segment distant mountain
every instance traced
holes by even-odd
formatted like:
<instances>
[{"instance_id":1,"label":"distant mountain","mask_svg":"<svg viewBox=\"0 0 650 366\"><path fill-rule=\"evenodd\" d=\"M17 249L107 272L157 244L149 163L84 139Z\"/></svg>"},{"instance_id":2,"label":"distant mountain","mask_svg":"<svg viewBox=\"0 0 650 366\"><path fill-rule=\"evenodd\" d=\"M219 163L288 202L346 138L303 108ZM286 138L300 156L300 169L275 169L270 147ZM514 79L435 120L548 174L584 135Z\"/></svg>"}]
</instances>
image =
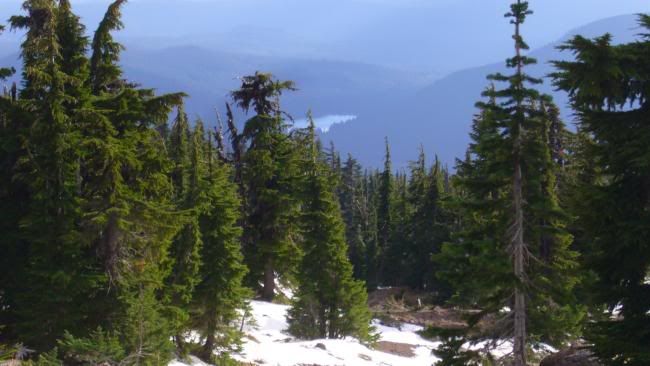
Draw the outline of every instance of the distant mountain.
<instances>
[{"instance_id":1,"label":"distant mountain","mask_svg":"<svg viewBox=\"0 0 650 366\"><path fill-rule=\"evenodd\" d=\"M328 140L333 140L338 148L359 158L364 164L377 167L381 165L384 136L388 137L393 152L394 166L405 168L408 161L416 158L418 145L422 144L429 157L437 153L443 162L453 165L456 157L462 157L469 142L468 134L473 116L476 112L474 105L481 98L480 94L489 84L485 77L492 73L505 70L504 61L453 73L407 96L399 96L390 104L376 103L377 109L367 114L359 113L358 119L350 123L333 126L324 137ZM628 42L635 39L640 30L636 25L636 16L629 15L605 19L571 31L559 41L531 52L531 56L537 58L538 64L527 69L528 74L538 77L543 77L553 71L549 61L571 58L570 53L557 51L556 47L578 33L587 37L596 37L608 32L614 35L614 42ZM571 123L571 115L567 105L567 95L553 90L550 80L546 78L544 84L540 86L540 90L553 96L557 104L563 108L563 114L567 123Z\"/></svg>"},{"instance_id":2,"label":"distant mountain","mask_svg":"<svg viewBox=\"0 0 650 366\"><path fill-rule=\"evenodd\" d=\"M193 117L200 117L210 124L215 124L215 108L222 110L229 92L239 85L238 78L258 70L273 72L278 78L294 80L300 91L283 95L283 108L297 119L303 118L309 108L316 116L333 123L332 116L342 116L347 122L333 125L322 136L327 144L331 139L343 154L351 153L367 166L378 167L382 164L384 137L388 137L393 153L394 165L399 168L406 168L408 161L416 157L418 145L422 144L430 158L437 153L444 163L453 165L455 157L463 155L468 142L468 132L475 109L474 105L487 85L486 74L504 70L504 62L459 71L432 82L429 74L424 72L406 71L366 63L294 56L290 57L215 51L206 39L206 45L181 44L169 47L145 47L140 41L132 43L127 40L122 62L127 77L148 87L155 87L161 92L183 91L189 94L187 109ZM527 71L534 76L543 76L552 71L548 61L570 57L569 53L560 53L554 47L576 33L594 37L610 31L620 43L630 41L640 32L633 15L605 19L574 30L558 41L530 53L540 62ZM0 53L0 65L18 67L20 63L13 46L13 54ZM553 91L548 80L542 87L543 91L552 94L561 106L566 106L566 96ZM237 115L239 122L243 123L245 116ZM570 113L565 109L565 118L570 119Z\"/></svg>"}]
</instances>

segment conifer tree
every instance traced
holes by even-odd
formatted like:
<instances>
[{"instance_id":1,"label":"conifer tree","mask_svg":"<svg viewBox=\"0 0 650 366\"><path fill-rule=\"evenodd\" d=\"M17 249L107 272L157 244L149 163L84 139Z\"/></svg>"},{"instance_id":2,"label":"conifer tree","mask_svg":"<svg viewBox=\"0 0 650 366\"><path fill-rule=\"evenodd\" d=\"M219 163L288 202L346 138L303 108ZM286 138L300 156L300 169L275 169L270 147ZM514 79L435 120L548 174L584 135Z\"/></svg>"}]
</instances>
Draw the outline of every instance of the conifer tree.
<instances>
[{"instance_id":1,"label":"conifer tree","mask_svg":"<svg viewBox=\"0 0 650 366\"><path fill-rule=\"evenodd\" d=\"M204 183L205 169L203 160L204 150L203 136L204 132L202 123L198 120L192 133L183 109L180 105L170 134L169 151L173 166L171 179L174 186L176 206L183 213L179 215L179 219L183 220L184 224L174 239L170 248L170 259L172 263L172 270L170 275L166 280L166 290L170 307L170 318L176 331L175 342L181 353L185 353L184 344L184 335L189 319L187 308L191 300L195 285L199 282L200 252L202 244L199 222L200 207L204 204L204 192L206 188Z\"/></svg>"},{"instance_id":2,"label":"conifer tree","mask_svg":"<svg viewBox=\"0 0 650 366\"><path fill-rule=\"evenodd\" d=\"M192 329L199 331L204 340L199 354L205 361L212 361L215 352L226 352L238 343L239 337L236 330L231 329L231 324L238 315L237 310L244 308L245 297L250 296L242 283L247 270L244 264L240 246L241 229L239 225L240 201L237 196L237 186L232 180L231 168L222 162L215 160L208 134L208 148L204 155L207 162L207 175L203 178L206 189L199 219L202 241L200 279L193 297L191 307L192 316L191 321ZM196 131L193 137L194 144L198 144L199 137Z\"/></svg>"},{"instance_id":3,"label":"conifer tree","mask_svg":"<svg viewBox=\"0 0 650 366\"><path fill-rule=\"evenodd\" d=\"M596 273L595 282L588 291L595 294L595 302L608 305L611 316L616 308L620 316L597 319L587 328L587 337L594 345L594 350L605 365L644 365L650 363L650 280L650 256L648 214L648 185L650 181L648 151L650 131L647 124L648 112L647 90L648 82L648 52L650 48L650 36L644 33L639 41L627 44L613 45L611 35L605 35L592 40L577 36L560 48L575 54L575 61L554 62L558 70L554 75L555 85L569 93L572 105L580 119L581 160L582 171L575 181L577 198L573 205L581 229L581 238L587 266ZM638 21L646 31L650 28L650 16L642 15Z\"/></svg>"},{"instance_id":4,"label":"conifer tree","mask_svg":"<svg viewBox=\"0 0 650 366\"><path fill-rule=\"evenodd\" d=\"M349 257L354 269L354 278L364 280L366 279L366 245L364 212L366 204L363 189L364 182L360 164L349 154L341 170L341 179L339 191L339 198L342 214L346 229L346 238L349 248Z\"/></svg>"},{"instance_id":5,"label":"conifer tree","mask_svg":"<svg viewBox=\"0 0 650 366\"><path fill-rule=\"evenodd\" d=\"M313 120L310 129L310 141L308 146L311 151L306 170L302 230L304 254L298 276L299 286L288 314L289 332L298 337L307 339L355 337L364 341L372 341L374 337L370 325L371 315L366 303L367 299L366 291L362 282L353 278L353 269L347 257L348 248L345 242L345 234L339 206L335 194L335 178L331 170L327 168L314 134Z\"/></svg>"},{"instance_id":6,"label":"conifer tree","mask_svg":"<svg viewBox=\"0 0 650 366\"><path fill-rule=\"evenodd\" d=\"M443 243L449 240L450 231L448 214L442 204L445 198L443 172L440 163L436 156L435 163L428 172L426 168L424 152L421 148L418 160L412 164L409 185L409 203L412 207L407 224L409 228L406 262L404 266L406 284L413 288L424 289L437 293L442 298L447 297L449 289L435 277L435 268L432 257L440 252Z\"/></svg>"},{"instance_id":7,"label":"conifer tree","mask_svg":"<svg viewBox=\"0 0 650 366\"><path fill-rule=\"evenodd\" d=\"M87 315L75 308L84 300L96 285L93 276L84 276L83 269L92 265L87 259L79 225L80 211L79 182L77 178L80 157L78 121L74 120L65 108L66 101L72 96L66 94L65 82L74 76L65 74L61 67L62 57L57 31L58 8L55 1L27 1L22 5L27 15L11 17L11 28L25 29L26 35L22 47L23 69L23 86L18 101L14 101L11 125L22 145L15 153L9 176L17 183L24 186L24 210L19 218L21 224L9 230L15 232L16 228L21 227L18 237L23 255L20 283L15 292L7 295L14 301L12 330L37 347L50 344L67 329L74 330L82 326Z\"/></svg>"},{"instance_id":8,"label":"conifer tree","mask_svg":"<svg viewBox=\"0 0 650 366\"><path fill-rule=\"evenodd\" d=\"M529 48L521 37L520 27L531 12L526 1L518 1L511 5L511 11L507 14L515 28L515 55L506 64L515 71L510 75L495 74L489 77L492 81L508 83L505 89L490 88L484 94L490 101L478 104L482 111L473 127L469 162L459 163L460 185L464 188L466 197L461 201L464 222L456 244L446 244L437 262L448 267L442 274L454 284L460 299L483 310L469 322L471 326L486 314L497 314L497 320L490 329L477 337L485 339L513 339L513 365L525 366L529 346L538 342L559 344L568 336L576 334L581 316L571 292L577 282L575 254L569 248L571 237L566 231L563 215L558 203L555 182L556 165L552 162L548 138L549 122L541 111L539 93L526 85L541 82L524 73L524 67L536 61L522 54ZM542 259L545 248L550 250Z\"/></svg>"},{"instance_id":9,"label":"conifer tree","mask_svg":"<svg viewBox=\"0 0 650 366\"><path fill-rule=\"evenodd\" d=\"M393 224L391 218L393 209L392 204L394 189L394 184L389 144L386 137L385 146L386 150L384 164L384 168L379 179L377 209L377 253L378 263L375 265L377 278L374 279L373 284L381 284L385 279L385 269L388 263L387 253L391 243L391 230Z\"/></svg>"},{"instance_id":10,"label":"conifer tree","mask_svg":"<svg viewBox=\"0 0 650 366\"><path fill-rule=\"evenodd\" d=\"M84 338L100 324L112 334L118 333L128 359L136 363L151 360L162 362L171 356L169 344L170 331L162 314L165 306L158 295L167 272L167 248L178 227L172 218L173 207L166 154L156 127L166 122L171 107L180 101L182 93L157 97L151 90L137 89L115 82L121 73L117 65L105 63L116 71L109 83L123 87L89 93L91 73L87 71L86 44L82 27L67 1L34 0L25 3L26 16L12 17L12 26L26 29L28 35L23 46L24 75L22 88L13 123L20 124L23 144L12 168L13 179L26 187L25 212L18 218L27 223L19 232L24 263L20 286L13 287L11 335L40 351L47 349L66 331ZM118 1L112 5L103 22L116 21L116 5L124 2ZM110 59L117 61L120 52L117 46ZM104 27L104 35L110 39L111 27ZM102 49L102 41L94 44Z\"/></svg>"},{"instance_id":11,"label":"conifer tree","mask_svg":"<svg viewBox=\"0 0 650 366\"><path fill-rule=\"evenodd\" d=\"M279 98L283 91L295 89L291 81L275 81L271 74L258 73L243 78L241 88L232 93L232 97L243 110L247 111L252 107L257 114L247 121L242 135L248 146L242 159L243 171L242 175L246 185L247 216L244 237L245 254L249 265L249 283L256 288L262 283L261 294L263 299L271 301L275 295L276 272L280 274L291 274L300 255L296 239L295 219L298 211L297 198L294 188L297 165L297 148L286 131L287 127L283 119L279 104Z\"/></svg>"}]
</instances>

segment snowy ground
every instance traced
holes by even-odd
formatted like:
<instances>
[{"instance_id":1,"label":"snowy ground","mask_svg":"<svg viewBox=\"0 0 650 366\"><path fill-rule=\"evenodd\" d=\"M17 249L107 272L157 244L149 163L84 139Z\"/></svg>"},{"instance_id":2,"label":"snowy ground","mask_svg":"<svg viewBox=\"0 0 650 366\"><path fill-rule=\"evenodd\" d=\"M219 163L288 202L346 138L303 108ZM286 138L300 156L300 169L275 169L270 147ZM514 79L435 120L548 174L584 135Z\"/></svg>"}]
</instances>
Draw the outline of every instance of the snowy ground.
<instances>
[{"instance_id":1,"label":"snowy ground","mask_svg":"<svg viewBox=\"0 0 650 366\"><path fill-rule=\"evenodd\" d=\"M354 339L301 341L296 340L284 332L287 327L285 316L289 306L274 304L254 300L251 304L253 321L245 326L245 341L242 353L232 355L236 360L253 365L278 366L310 365L329 366L370 366L374 365L389 366L432 366L436 359L431 352L439 343L427 341L415 333L423 328L405 323L400 329L383 326L375 322L375 326L381 341L412 345L414 357L399 356L366 347ZM191 365L175 361L168 366L208 366L192 356Z\"/></svg>"},{"instance_id":2,"label":"snowy ground","mask_svg":"<svg viewBox=\"0 0 650 366\"><path fill-rule=\"evenodd\" d=\"M285 316L289 306L253 301L251 304L256 325L246 327L247 336L242 354L232 355L235 359L249 363L278 366L289 366L305 364L315 364L324 366L337 365L352 365L368 366L372 365L413 366L431 366L436 359L430 351L438 345L424 339L416 333L421 327L406 324L400 329L388 327L375 324L382 341L401 343L412 345L415 357L402 357L371 349L361 344L357 340L350 338L343 340L329 340L297 341L284 332L287 327Z\"/></svg>"}]
</instances>

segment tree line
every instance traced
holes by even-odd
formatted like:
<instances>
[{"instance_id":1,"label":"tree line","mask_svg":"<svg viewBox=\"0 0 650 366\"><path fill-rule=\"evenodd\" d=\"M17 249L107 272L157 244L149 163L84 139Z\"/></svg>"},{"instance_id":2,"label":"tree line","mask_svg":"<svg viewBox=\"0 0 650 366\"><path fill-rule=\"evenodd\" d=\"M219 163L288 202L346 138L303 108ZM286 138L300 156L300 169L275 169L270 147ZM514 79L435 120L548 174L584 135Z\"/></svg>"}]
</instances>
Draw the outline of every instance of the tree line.
<instances>
[{"instance_id":1,"label":"tree line","mask_svg":"<svg viewBox=\"0 0 650 366\"><path fill-rule=\"evenodd\" d=\"M577 339L585 339L607 365L647 365L650 361L650 311L648 206L650 191L646 89L648 81L650 37L642 34L637 42L614 46L609 34L592 40L577 36L561 47L575 55L575 61L555 62L554 86L568 92L578 120L575 133L566 128L552 99L534 87L543 81L525 72L536 61L528 56L521 29L531 12L526 1L516 1L507 16L514 28L514 56L506 61L511 73L491 75L471 127L471 146L452 170L421 152L406 170L393 168L387 139L383 169L365 169L351 156L341 157L333 145L323 148L310 115L308 128L296 128L281 107L281 95L297 90L295 84L260 72L242 78L240 88L232 92L224 120L211 127L199 120L190 121L183 107L185 93L159 94L125 78L119 65L121 47L112 34L124 27L120 19L125 0L113 1L91 39L67 0L26 0L21 15L10 18L10 28L24 31L21 80L0 95L0 268L0 344L25 346L1 349L13 358L17 353L38 365L166 364L173 358L194 354L215 364L235 363L228 355L239 348L251 298L282 302L278 285L296 288L287 317L290 334L306 339L355 337L371 345L376 338L366 292L382 286L404 286L431 293L436 302L471 309L465 330L430 330L445 341L437 351L443 365L481 365L487 354L466 349L467 343L482 344L488 350L509 339L514 351L500 362L528 365L532 350L546 344L560 348ZM233 108L240 108L249 117L243 124L235 120ZM9 79L16 70L0 68L0 79ZM643 29L650 29L650 17L639 16Z\"/></svg>"}]
</instances>

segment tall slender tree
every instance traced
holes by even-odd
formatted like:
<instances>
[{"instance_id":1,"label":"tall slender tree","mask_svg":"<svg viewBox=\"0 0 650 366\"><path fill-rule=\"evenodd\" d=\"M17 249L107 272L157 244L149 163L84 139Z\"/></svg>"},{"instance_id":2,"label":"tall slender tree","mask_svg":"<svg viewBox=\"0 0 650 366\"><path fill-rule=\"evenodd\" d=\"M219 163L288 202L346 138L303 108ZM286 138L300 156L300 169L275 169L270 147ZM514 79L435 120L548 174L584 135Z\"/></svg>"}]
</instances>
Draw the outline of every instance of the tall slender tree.
<instances>
[{"instance_id":1,"label":"tall slender tree","mask_svg":"<svg viewBox=\"0 0 650 366\"><path fill-rule=\"evenodd\" d=\"M556 164L552 161L548 139L550 123L541 106L539 93L527 85L541 82L523 72L525 67L536 61L523 54L528 48L520 33L521 26L531 12L526 1L516 1L506 15L514 26L515 56L507 60L507 66L515 71L510 75L496 74L488 76L491 81L508 84L505 89L490 88L483 94L490 100L478 104L482 112L474 123L468 161L459 163L460 184L466 195L462 200L464 222L456 244L446 244L438 258L441 265L447 262L449 266L443 274L457 287L458 298L484 310L470 319L470 326L487 314L497 314L492 326L480 338L496 339L510 338L513 344L513 365L526 366L529 344L543 341L558 345L569 335L576 334L581 315L571 294L577 281L575 255L569 248L571 238L566 231L563 214L558 202L555 182Z\"/></svg>"},{"instance_id":2,"label":"tall slender tree","mask_svg":"<svg viewBox=\"0 0 650 366\"><path fill-rule=\"evenodd\" d=\"M276 273L289 274L295 269L300 253L296 239L297 229L294 222L298 211L298 204L295 188L297 161L297 148L288 133L278 99L285 90L295 90L291 81L275 81L272 75L259 72L252 76L243 77L241 88L232 93L233 100L246 112L252 107L257 114L247 121L242 136L247 145L242 161L242 173L246 186L246 224L244 234L244 250L250 270L249 275L249 285L257 287L262 283L261 294L263 299L270 301L275 297Z\"/></svg>"},{"instance_id":3,"label":"tall slender tree","mask_svg":"<svg viewBox=\"0 0 650 366\"><path fill-rule=\"evenodd\" d=\"M192 138L192 146L203 145L203 150L193 148L193 155L200 152L202 156L193 158L204 167L195 171L204 173L191 178L200 180L194 185L203 188L199 209L199 222L202 241L201 253L200 281L197 285L190 305L191 315L190 324L192 328L199 331L204 339L200 353L201 357L207 361L214 361L214 355L232 350L232 345L237 345L239 338L238 331L230 326L239 315L237 310L245 307L244 300L249 295L242 282L247 271L240 248L241 228L239 224L239 209L240 201L237 196L237 186L233 181L231 168L223 162L217 160L211 148L210 135L206 141L201 128L195 128Z\"/></svg>"},{"instance_id":4,"label":"tall slender tree","mask_svg":"<svg viewBox=\"0 0 650 366\"><path fill-rule=\"evenodd\" d=\"M388 264L389 258L387 258L388 250L391 244L392 217L393 209L392 204L394 192L394 183L389 143L386 137L385 144L385 151L384 168L379 179L377 209L377 251L376 276L378 277L373 280L372 284L382 284L385 276L385 268Z\"/></svg>"}]
</instances>

